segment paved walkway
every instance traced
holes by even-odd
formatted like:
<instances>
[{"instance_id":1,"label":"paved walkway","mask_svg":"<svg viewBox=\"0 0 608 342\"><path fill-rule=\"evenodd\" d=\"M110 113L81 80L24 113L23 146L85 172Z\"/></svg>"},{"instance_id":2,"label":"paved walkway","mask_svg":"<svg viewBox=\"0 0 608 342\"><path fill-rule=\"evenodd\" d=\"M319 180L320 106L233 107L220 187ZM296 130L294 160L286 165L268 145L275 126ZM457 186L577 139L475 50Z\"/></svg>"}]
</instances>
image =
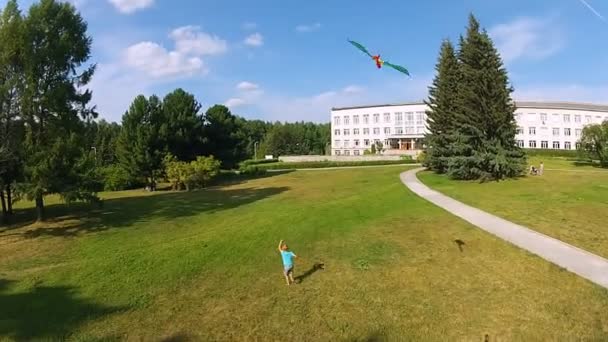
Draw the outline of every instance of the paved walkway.
<instances>
[{"instance_id":1,"label":"paved walkway","mask_svg":"<svg viewBox=\"0 0 608 342\"><path fill-rule=\"evenodd\" d=\"M541 257L546 260L564 268L601 286L608 288L608 260L604 258L588 252L520 225L516 224L462 203L429 188L417 179L416 174L424 168L418 168L404 172L400 176L401 180L408 188L421 197L446 210L451 213L496 236Z\"/></svg>"}]
</instances>

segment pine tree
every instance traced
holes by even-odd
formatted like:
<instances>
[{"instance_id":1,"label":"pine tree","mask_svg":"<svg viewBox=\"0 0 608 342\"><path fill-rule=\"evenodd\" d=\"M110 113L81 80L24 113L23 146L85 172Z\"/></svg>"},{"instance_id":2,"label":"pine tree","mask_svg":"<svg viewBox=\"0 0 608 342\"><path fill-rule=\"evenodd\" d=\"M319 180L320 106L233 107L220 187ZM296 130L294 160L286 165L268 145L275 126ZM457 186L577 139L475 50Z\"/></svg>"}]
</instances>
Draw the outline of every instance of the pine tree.
<instances>
[{"instance_id":1,"label":"pine tree","mask_svg":"<svg viewBox=\"0 0 608 342\"><path fill-rule=\"evenodd\" d=\"M448 174L455 179L491 179L496 180L521 174L525 167L525 153L515 144L516 126L514 115L515 107L511 97L513 90L509 83L507 74L500 57L491 39L485 30L480 30L480 25L473 15L470 15L466 37L460 40L460 50L458 56L461 77L458 88L456 116L457 132L453 145L454 157L450 158L448 165Z\"/></svg>"},{"instance_id":2,"label":"pine tree","mask_svg":"<svg viewBox=\"0 0 608 342\"><path fill-rule=\"evenodd\" d=\"M162 168L163 148L158 136L158 129L162 115L162 108L160 100L157 96L152 96L148 99L141 94L133 101L128 112L123 115L122 122L122 129L117 142L117 154L120 165L128 172L133 179L144 179L153 190L155 186L155 180Z\"/></svg>"},{"instance_id":3,"label":"pine tree","mask_svg":"<svg viewBox=\"0 0 608 342\"><path fill-rule=\"evenodd\" d=\"M444 40L441 46L439 59L435 69L437 73L433 82L432 86L429 87L429 99L425 102L429 108L427 112L428 120L428 130L429 134L425 137L428 148L427 163L429 168L439 173L443 173L447 170L448 159L451 155L450 149L451 139L454 133L457 90L459 78L459 65L453 45L449 40Z\"/></svg>"},{"instance_id":4,"label":"pine tree","mask_svg":"<svg viewBox=\"0 0 608 342\"><path fill-rule=\"evenodd\" d=\"M228 108L222 105L214 105L207 110L205 114L205 125L204 130L205 143L204 154L208 156L213 156L222 162L222 167L227 168L235 167L237 165L240 153L238 150L239 141L238 140L238 129L236 117L231 112Z\"/></svg>"},{"instance_id":5,"label":"pine tree","mask_svg":"<svg viewBox=\"0 0 608 342\"><path fill-rule=\"evenodd\" d=\"M182 89L178 88L164 97L163 102L163 118L159 130L160 137L167 150L181 161L190 161L195 160L202 150L203 118L199 113L201 106L192 94L188 93Z\"/></svg>"}]
</instances>

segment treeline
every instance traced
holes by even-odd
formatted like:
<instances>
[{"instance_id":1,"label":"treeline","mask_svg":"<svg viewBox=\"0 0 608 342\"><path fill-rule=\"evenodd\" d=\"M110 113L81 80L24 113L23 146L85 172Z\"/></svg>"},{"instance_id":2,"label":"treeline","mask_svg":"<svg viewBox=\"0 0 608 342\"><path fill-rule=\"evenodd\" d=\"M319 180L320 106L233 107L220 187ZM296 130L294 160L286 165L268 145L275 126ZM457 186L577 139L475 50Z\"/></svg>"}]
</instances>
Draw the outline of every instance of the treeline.
<instances>
[{"instance_id":1,"label":"treeline","mask_svg":"<svg viewBox=\"0 0 608 342\"><path fill-rule=\"evenodd\" d=\"M329 140L329 126L306 123L285 124L246 120L233 114L224 106L216 105L201 114L201 106L193 95L178 89L162 98L138 96L124 115L120 124L96 121L98 114L91 104L92 92L86 88L93 77L96 67L90 64L92 38L87 34L87 24L71 3L52 0L43 0L30 6L27 13L21 13L16 0L9 0L2 11L0 19L0 199L4 221L11 217L13 203L22 198L35 201L38 220L44 220L44 197L50 194L58 194L66 201L98 201L96 193L105 189L115 190L147 185L153 189L158 178L162 178L190 186L204 186L220 167L233 168L242 160L266 154L323 154ZM175 180L176 173L167 174L168 165L176 167L187 178Z\"/></svg>"},{"instance_id":2,"label":"treeline","mask_svg":"<svg viewBox=\"0 0 608 342\"><path fill-rule=\"evenodd\" d=\"M103 121L87 123L89 143L96 157L96 165L100 168L105 190L115 190L126 189L145 185L153 188L159 178L167 179L166 157L179 162L189 163L202 156L211 156L218 161L223 169L235 169L241 161L267 155L279 156L293 154L324 154L329 142L329 124L299 123L273 123L256 120L247 120L231 113L229 109L222 105L214 105L203 113L200 104L193 95L181 89L177 89L161 99L154 95L148 98L141 95L135 98L128 111L124 114L120 125Z\"/></svg>"}]
</instances>

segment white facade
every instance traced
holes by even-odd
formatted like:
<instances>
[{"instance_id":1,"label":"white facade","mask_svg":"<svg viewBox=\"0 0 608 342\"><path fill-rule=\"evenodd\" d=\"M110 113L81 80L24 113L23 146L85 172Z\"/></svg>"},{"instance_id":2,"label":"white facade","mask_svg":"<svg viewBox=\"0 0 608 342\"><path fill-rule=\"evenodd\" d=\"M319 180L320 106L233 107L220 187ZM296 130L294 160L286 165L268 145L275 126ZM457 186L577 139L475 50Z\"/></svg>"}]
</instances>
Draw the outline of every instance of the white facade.
<instances>
[{"instance_id":1,"label":"white facade","mask_svg":"<svg viewBox=\"0 0 608 342\"><path fill-rule=\"evenodd\" d=\"M406 151L419 149L412 146L421 141L426 131L426 110L427 106L422 103L413 103L409 104L360 107L334 108L331 112L331 119L332 155L363 155L365 150L370 150L373 143L380 142L384 146L388 155L394 151Z\"/></svg>"},{"instance_id":2,"label":"white facade","mask_svg":"<svg viewBox=\"0 0 608 342\"><path fill-rule=\"evenodd\" d=\"M426 124L426 114L427 106L423 103L405 103L405 104L335 108L331 109L331 135L332 155L362 155L376 142L381 142L384 147L384 154L414 154L422 148L422 140L427 131ZM608 105L600 105L565 102L516 102L515 118L518 126L517 143L522 148L575 149L584 125L600 123L608 119Z\"/></svg>"}]
</instances>

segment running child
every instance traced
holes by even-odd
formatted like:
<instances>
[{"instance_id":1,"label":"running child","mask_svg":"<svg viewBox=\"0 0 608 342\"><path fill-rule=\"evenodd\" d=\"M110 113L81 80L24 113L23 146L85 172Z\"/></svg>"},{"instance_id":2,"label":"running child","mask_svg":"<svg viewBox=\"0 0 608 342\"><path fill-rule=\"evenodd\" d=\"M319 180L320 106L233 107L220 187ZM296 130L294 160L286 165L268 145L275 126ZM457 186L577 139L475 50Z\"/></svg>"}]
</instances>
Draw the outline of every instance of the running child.
<instances>
[{"instance_id":1,"label":"running child","mask_svg":"<svg viewBox=\"0 0 608 342\"><path fill-rule=\"evenodd\" d=\"M294 266L293 259L297 257L293 252L289 251L286 243L281 239L279 243L278 249L281 254L284 268L284 272L283 273L285 277L288 286L295 282L293 276L293 272Z\"/></svg>"}]
</instances>

